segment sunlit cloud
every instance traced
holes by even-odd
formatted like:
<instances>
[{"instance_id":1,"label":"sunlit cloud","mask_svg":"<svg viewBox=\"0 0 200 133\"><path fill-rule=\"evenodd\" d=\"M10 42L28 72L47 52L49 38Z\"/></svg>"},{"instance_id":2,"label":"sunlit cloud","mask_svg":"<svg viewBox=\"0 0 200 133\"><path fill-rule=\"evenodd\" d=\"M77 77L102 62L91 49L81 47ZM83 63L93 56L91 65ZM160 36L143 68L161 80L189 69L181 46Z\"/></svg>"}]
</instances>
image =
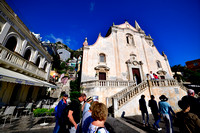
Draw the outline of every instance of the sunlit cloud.
<instances>
[{"instance_id":1,"label":"sunlit cloud","mask_svg":"<svg viewBox=\"0 0 200 133\"><path fill-rule=\"evenodd\" d=\"M53 34L49 34L51 35L47 35L47 37L54 40L54 42L59 42L63 43L63 39L55 37Z\"/></svg>"}]
</instances>

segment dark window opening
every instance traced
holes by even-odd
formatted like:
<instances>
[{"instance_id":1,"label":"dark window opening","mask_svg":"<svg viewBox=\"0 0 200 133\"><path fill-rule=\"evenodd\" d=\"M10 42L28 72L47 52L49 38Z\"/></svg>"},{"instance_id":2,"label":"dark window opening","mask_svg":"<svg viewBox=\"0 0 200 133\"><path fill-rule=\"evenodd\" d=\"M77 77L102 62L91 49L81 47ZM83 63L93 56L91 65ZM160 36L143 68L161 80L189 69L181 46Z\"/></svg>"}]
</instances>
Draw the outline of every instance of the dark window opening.
<instances>
[{"instance_id":1,"label":"dark window opening","mask_svg":"<svg viewBox=\"0 0 200 133\"><path fill-rule=\"evenodd\" d=\"M45 62L43 70L45 71L47 66L47 62L46 64Z\"/></svg>"},{"instance_id":2,"label":"dark window opening","mask_svg":"<svg viewBox=\"0 0 200 133\"><path fill-rule=\"evenodd\" d=\"M27 50L26 51L24 55L24 59L29 60L31 55L31 50L29 49Z\"/></svg>"},{"instance_id":3,"label":"dark window opening","mask_svg":"<svg viewBox=\"0 0 200 133\"><path fill-rule=\"evenodd\" d=\"M105 55L104 54L100 54L100 62L106 62Z\"/></svg>"},{"instance_id":4,"label":"dark window opening","mask_svg":"<svg viewBox=\"0 0 200 133\"><path fill-rule=\"evenodd\" d=\"M5 47L9 49L10 51L14 52L17 44L17 39L13 36L11 37L10 37L6 43Z\"/></svg>"},{"instance_id":5,"label":"dark window opening","mask_svg":"<svg viewBox=\"0 0 200 133\"><path fill-rule=\"evenodd\" d=\"M38 67L40 63L40 57L38 57L36 61L35 65Z\"/></svg>"}]
</instances>

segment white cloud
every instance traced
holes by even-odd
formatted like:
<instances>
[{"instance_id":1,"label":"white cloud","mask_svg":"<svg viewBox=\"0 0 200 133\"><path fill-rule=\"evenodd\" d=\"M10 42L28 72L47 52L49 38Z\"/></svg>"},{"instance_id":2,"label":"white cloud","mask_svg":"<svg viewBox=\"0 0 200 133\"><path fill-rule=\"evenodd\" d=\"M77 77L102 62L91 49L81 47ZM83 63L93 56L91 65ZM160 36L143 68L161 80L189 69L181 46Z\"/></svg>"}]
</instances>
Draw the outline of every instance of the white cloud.
<instances>
[{"instance_id":1,"label":"white cloud","mask_svg":"<svg viewBox=\"0 0 200 133\"><path fill-rule=\"evenodd\" d=\"M95 2L91 2L90 5L90 11L93 11L94 10Z\"/></svg>"},{"instance_id":2,"label":"white cloud","mask_svg":"<svg viewBox=\"0 0 200 133\"><path fill-rule=\"evenodd\" d=\"M48 35L47 37L52 39L56 42L57 42L61 41L59 42L63 43L63 39L59 38L57 38L52 34Z\"/></svg>"},{"instance_id":3,"label":"white cloud","mask_svg":"<svg viewBox=\"0 0 200 133\"><path fill-rule=\"evenodd\" d=\"M40 35L41 34L37 34L33 32L32 33L40 42L42 38Z\"/></svg>"}]
</instances>

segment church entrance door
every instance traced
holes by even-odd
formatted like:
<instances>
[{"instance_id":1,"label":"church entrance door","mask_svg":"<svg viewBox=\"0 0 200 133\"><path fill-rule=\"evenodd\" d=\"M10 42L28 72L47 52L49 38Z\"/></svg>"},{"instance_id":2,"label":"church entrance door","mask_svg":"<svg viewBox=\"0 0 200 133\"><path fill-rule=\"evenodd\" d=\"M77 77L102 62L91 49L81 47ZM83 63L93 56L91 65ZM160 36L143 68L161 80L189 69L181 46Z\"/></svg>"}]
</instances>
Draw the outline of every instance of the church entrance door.
<instances>
[{"instance_id":1,"label":"church entrance door","mask_svg":"<svg viewBox=\"0 0 200 133\"><path fill-rule=\"evenodd\" d=\"M99 80L106 80L106 73L103 72L99 72Z\"/></svg>"},{"instance_id":2,"label":"church entrance door","mask_svg":"<svg viewBox=\"0 0 200 133\"><path fill-rule=\"evenodd\" d=\"M134 82L135 80L137 84L141 83L141 78L139 68L132 68L133 78Z\"/></svg>"}]
</instances>

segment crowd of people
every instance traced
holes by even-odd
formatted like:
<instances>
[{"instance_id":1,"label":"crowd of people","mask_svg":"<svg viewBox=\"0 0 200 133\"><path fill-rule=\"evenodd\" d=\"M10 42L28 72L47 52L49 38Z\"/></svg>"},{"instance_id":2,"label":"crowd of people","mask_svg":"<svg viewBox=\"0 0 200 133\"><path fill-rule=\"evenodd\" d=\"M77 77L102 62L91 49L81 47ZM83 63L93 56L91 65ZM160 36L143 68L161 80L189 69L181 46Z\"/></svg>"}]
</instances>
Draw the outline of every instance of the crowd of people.
<instances>
[{"instance_id":1,"label":"crowd of people","mask_svg":"<svg viewBox=\"0 0 200 133\"><path fill-rule=\"evenodd\" d=\"M159 123L161 121L161 117L165 123L166 132L169 133L173 133L173 127L172 123L173 119L171 118L174 118L174 123L179 126L179 131L182 133L200 133L200 99L198 98L194 98L195 94L194 90L190 89L189 89L186 96L182 97L177 103L181 110L180 112L175 113L168 102L167 103L168 99L165 95L161 95L159 98L160 100L157 105L154 95L151 95L151 99L149 100L148 105L150 109L155 121L153 124L153 128L157 129L159 131L163 130L160 128ZM143 126L148 127L150 126L149 121L149 116L147 107L145 99L145 95L141 95L141 97L139 101L139 106L142 116L142 118ZM146 114L146 118L145 120L145 116Z\"/></svg>"},{"instance_id":2,"label":"crowd of people","mask_svg":"<svg viewBox=\"0 0 200 133\"><path fill-rule=\"evenodd\" d=\"M98 101L97 97L88 97L87 99L85 93L81 93L77 99L72 100L70 104L68 105L67 101L68 95L63 93L62 97L63 97L58 104L55 109L56 124L54 128L54 133L61 133L65 132L66 133L95 133L93 132L100 133L108 133L104 125L108 115L108 110L105 104L103 103L98 102ZM68 125L68 129L67 130L66 125ZM84 102L84 104L83 105L80 103Z\"/></svg>"},{"instance_id":3,"label":"crowd of people","mask_svg":"<svg viewBox=\"0 0 200 133\"><path fill-rule=\"evenodd\" d=\"M98 102L98 97L90 97L86 98L86 94L81 93L77 99L72 100L70 104L67 103L68 95L63 92L62 98L58 104L55 109L56 124L54 129L54 133L59 133L63 132L68 133L108 133L108 132L104 125L108 115L108 110L105 104ZM173 127L172 123L173 119L177 126L179 126L180 132L195 133L200 133L200 103L199 99L194 97L194 90L189 89L186 96L182 97L178 102L178 106L182 109L180 112L175 113L172 108L168 102L168 98L164 95L159 96L160 101L158 103L155 99L154 95L151 95L151 99L147 102L155 121L153 124L153 128L159 131L163 129L158 125L162 118L165 124L165 128L167 133L173 133ZM149 115L145 99L145 95L141 95L141 97L139 100L139 108L141 112L142 116L142 122L144 127L150 127L149 120ZM68 128L65 126L68 125ZM145 118L146 115L146 120Z\"/></svg>"}]
</instances>

